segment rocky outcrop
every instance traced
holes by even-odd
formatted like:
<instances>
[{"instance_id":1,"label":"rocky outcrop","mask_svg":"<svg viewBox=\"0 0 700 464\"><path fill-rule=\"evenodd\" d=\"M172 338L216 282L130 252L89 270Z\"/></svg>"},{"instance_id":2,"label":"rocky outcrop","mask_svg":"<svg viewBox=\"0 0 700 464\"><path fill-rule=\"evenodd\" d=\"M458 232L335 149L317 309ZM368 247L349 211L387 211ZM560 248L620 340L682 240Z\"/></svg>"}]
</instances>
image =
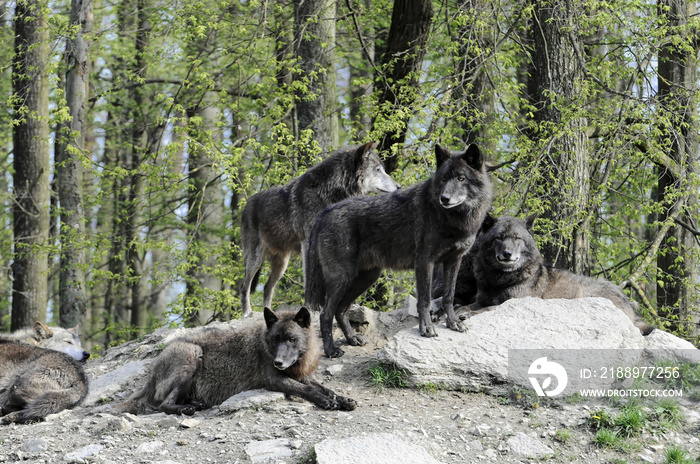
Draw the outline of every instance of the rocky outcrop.
<instances>
[{"instance_id":1,"label":"rocky outcrop","mask_svg":"<svg viewBox=\"0 0 700 464\"><path fill-rule=\"evenodd\" d=\"M463 333L452 331L439 324L438 337L430 339L421 338L416 328L403 330L395 334L377 354L376 359L381 362L393 364L406 371L413 385L433 384L447 389L489 392L503 394L513 382L530 388L534 372L540 367L545 370L553 361L564 367L568 374L568 394L574 393L580 388L604 388L622 386L621 379L611 375L609 369L651 363L663 358L697 359L698 352L690 343L658 330L646 337L642 336L626 315L607 299L593 298L570 300L546 300L535 298L511 299L492 310L475 315L467 320L468 330ZM543 359L537 367L534 361Z\"/></svg>"}]
</instances>

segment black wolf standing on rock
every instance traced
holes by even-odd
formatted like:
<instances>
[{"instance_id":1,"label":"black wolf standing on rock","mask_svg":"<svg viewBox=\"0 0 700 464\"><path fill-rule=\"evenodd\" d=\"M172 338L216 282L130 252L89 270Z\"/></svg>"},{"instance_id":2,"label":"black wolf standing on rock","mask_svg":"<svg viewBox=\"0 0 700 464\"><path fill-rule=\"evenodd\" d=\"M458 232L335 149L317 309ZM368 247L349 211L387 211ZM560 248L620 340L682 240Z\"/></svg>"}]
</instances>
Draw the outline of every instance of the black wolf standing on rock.
<instances>
[{"instance_id":1,"label":"black wolf standing on rock","mask_svg":"<svg viewBox=\"0 0 700 464\"><path fill-rule=\"evenodd\" d=\"M199 334L175 340L169 344L153 363L150 376L144 387L117 409L138 414L152 408L170 414L181 414L192 415L196 411L220 404L230 397L243 391L263 388L301 397L325 409L353 410L356 406L355 400L337 395L314 380L313 375L318 365L321 353L317 343L317 337L311 326L310 314L305 307L297 311L284 311L276 314L265 307L264 312L265 323L257 323L253 326L237 330L212 329Z\"/></svg>"},{"instance_id":2,"label":"black wolf standing on rock","mask_svg":"<svg viewBox=\"0 0 700 464\"><path fill-rule=\"evenodd\" d=\"M56 339L51 341L55 334L46 326L37 322L33 329L28 329L6 336L0 337L0 413L2 423L20 423L41 421L48 415L77 406L88 394L88 381L82 366L76 358L84 361L89 357L89 353L83 351L77 338L67 329L54 328ZM41 344L51 344L53 349L41 348ZM66 342L64 335L72 340Z\"/></svg>"},{"instance_id":3,"label":"black wolf standing on rock","mask_svg":"<svg viewBox=\"0 0 700 464\"><path fill-rule=\"evenodd\" d=\"M385 171L381 161L375 152L376 143L343 148L309 169L306 173L283 186L274 187L251 196L243 211L241 221L241 238L245 270L245 275L241 287L242 318L252 315L250 299L251 285L253 289L266 254L270 259L271 267L270 276L264 288L263 307L271 307L275 286L285 271L292 252L301 252L308 234L318 213L331 204L355 195L396 191L398 185Z\"/></svg>"},{"instance_id":4,"label":"black wolf standing on rock","mask_svg":"<svg viewBox=\"0 0 700 464\"><path fill-rule=\"evenodd\" d=\"M497 220L489 214L484 220L474 247L470 253L473 262L463 264L458 278L465 289L471 286L475 295L475 302L470 305L471 311L500 304L512 298L535 297L546 299L572 299L586 297L602 297L608 299L625 313L645 335L654 329L637 315L628 299L617 286L608 281L575 274L567 270L555 268L545 265L534 239L532 227L537 216L533 214L524 219L503 216Z\"/></svg>"},{"instance_id":5,"label":"black wolf standing on rock","mask_svg":"<svg viewBox=\"0 0 700 464\"><path fill-rule=\"evenodd\" d=\"M332 334L332 324L335 317L349 344L359 346L367 342L350 327L347 312L349 305L378 279L383 268L415 269L420 329L421 336L432 337L437 335L429 313L433 267L437 264L443 266L446 279L443 307L447 315L446 325L453 330L464 331L465 327L454 315L452 304L454 284L462 255L471 247L475 235L491 204L491 185L484 167L483 157L477 145L470 145L465 152L454 154L436 145L435 149L437 164L436 173L427 180L393 193L369 197L353 197L326 208L319 216L308 239L305 297L308 305L315 310L321 309L321 330L325 354L329 357L342 357L343 350L334 346Z\"/></svg>"}]
</instances>

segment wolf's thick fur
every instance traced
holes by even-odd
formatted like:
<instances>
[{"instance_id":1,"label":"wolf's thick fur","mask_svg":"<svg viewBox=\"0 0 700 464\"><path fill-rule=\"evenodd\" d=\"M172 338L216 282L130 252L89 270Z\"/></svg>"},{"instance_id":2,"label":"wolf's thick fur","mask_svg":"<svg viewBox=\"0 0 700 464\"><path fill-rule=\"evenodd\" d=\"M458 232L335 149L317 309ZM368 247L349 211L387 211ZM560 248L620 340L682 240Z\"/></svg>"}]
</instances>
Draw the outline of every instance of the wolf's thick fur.
<instances>
[{"instance_id":1,"label":"wolf's thick fur","mask_svg":"<svg viewBox=\"0 0 700 464\"><path fill-rule=\"evenodd\" d=\"M0 340L13 340L44 348L62 352L67 354L78 361L85 361L90 357L90 353L82 348L80 339L78 326L67 329L59 327L50 327L42 323L37 321L33 327L19 330L10 334L0 335Z\"/></svg>"},{"instance_id":2,"label":"wolf's thick fur","mask_svg":"<svg viewBox=\"0 0 700 464\"><path fill-rule=\"evenodd\" d=\"M133 413L141 413L153 408L169 414L192 414L197 410L220 404L231 396L243 391L262 388L302 397L325 409L337 409L352 410L356 405L355 400L337 395L314 380L313 375L319 363L320 353L316 336L310 325L310 315L307 309L274 313L265 307L265 323L260 322L244 330L226 330L214 329L194 336L178 339L169 344L154 362L150 377L144 387L118 408Z\"/></svg>"},{"instance_id":3,"label":"wolf's thick fur","mask_svg":"<svg viewBox=\"0 0 700 464\"><path fill-rule=\"evenodd\" d=\"M299 253L305 245L305 240L318 213L331 204L355 195L395 191L399 185L385 172L382 162L375 152L376 142L363 145L347 147L337 151L324 160L310 168L306 173L283 186L274 187L251 196L243 211L241 221L241 238L245 270L245 274L241 287L242 317L249 317L252 313L250 298L251 287L254 287L265 257L269 256L271 267L270 276L264 288L263 307L271 306L275 286L285 271L292 252Z\"/></svg>"},{"instance_id":4,"label":"wolf's thick fur","mask_svg":"<svg viewBox=\"0 0 700 464\"><path fill-rule=\"evenodd\" d=\"M437 336L429 314L432 274L434 265L443 265L448 282L442 304L447 315L447 326L454 330L464 331L465 327L454 315L452 304L454 284L462 255L470 248L477 230L490 206L492 193L489 179L484 167L483 157L477 145L471 145L466 151L454 154L436 145L437 171L427 180L393 193L369 197L354 197L328 207L320 214L308 240L305 295L307 304L314 310L321 309L321 329L325 354L330 357L342 356L343 350L334 346L332 335L332 324L334 316L350 345L362 345L366 341L354 332L349 323L347 311L352 302L375 282L384 268L415 269L420 329L421 335L428 337Z\"/></svg>"},{"instance_id":5,"label":"wolf's thick fur","mask_svg":"<svg viewBox=\"0 0 700 464\"><path fill-rule=\"evenodd\" d=\"M533 214L524 219L503 216L497 220L490 215L484 220L474 249L473 270L466 266L460 278L465 278L464 287L469 286L469 281L476 281L476 302L470 305L470 309L475 310L500 304L509 299L529 296L547 299L570 299L586 297L602 297L608 299L631 319L644 335L649 333L654 329L636 314L629 300L617 286L608 281L574 274L567 270L555 268L545 265L533 236L532 227L536 216Z\"/></svg>"},{"instance_id":6,"label":"wolf's thick fur","mask_svg":"<svg viewBox=\"0 0 700 464\"><path fill-rule=\"evenodd\" d=\"M69 355L62 352L43 348L2 336L0 340L0 413L2 423L23 423L43 420L47 415L75 407L84 399L88 391L88 381L80 363Z\"/></svg>"}]
</instances>

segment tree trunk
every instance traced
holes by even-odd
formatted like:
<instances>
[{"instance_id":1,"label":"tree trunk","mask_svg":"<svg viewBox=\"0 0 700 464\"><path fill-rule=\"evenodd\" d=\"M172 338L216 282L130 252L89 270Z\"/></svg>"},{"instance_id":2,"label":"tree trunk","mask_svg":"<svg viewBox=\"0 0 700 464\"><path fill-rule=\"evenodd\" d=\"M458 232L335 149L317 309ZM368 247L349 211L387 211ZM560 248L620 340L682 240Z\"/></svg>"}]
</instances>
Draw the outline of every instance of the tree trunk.
<instances>
[{"instance_id":1,"label":"tree trunk","mask_svg":"<svg viewBox=\"0 0 700 464\"><path fill-rule=\"evenodd\" d=\"M543 246L543 254L546 260L559 267L563 267L580 274L587 274L590 268L589 245L588 202L590 186L589 180L589 160L586 118L577 114L564 116L564 110L581 106L576 100L582 93L584 73L579 60L583 45L576 21L585 7L579 3L561 0L545 1L536 0L534 4L534 60L537 83L537 112L535 117L538 124L545 159L551 159L552 163L546 166L541 186L546 196L544 218L550 220L552 225L552 240Z\"/></svg>"},{"instance_id":2,"label":"tree trunk","mask_svg":"<svg viewBox=\"0 0 700 464\"><path fill-rule=\"evenodd\" d=\"M452 39L459 44L456 66L458 82L454 89L452 98L458 109L457 113L460 123L463 140L467 144L478 143L488 160L495 160L494 145L486 130L492 123L495 108L493 94L489 87L484 63L486 59L484 51L489 49L492 41L487 32L476 25L484 23L479 19L485 6L484 0L459 0L459 24L464 24L455 30L457 35Z\"/></svg>"},{"instance_id":3,"label":"tree trunk","mask_svg":"<svg viewBox=\"0 0 700 464\"><path fill-rule=\"evenodd\" d=\"M677 190L697 192L697 186L691 179L698 174L697 101L695 97L697 78L697 42L687 34L688 19L696 15L695 3L684 0L659 0L659 10L662 21L669 29L666 45L659 50L658 75L658 98L661 104L664 121L662 145L666 148L669 157L682 169L686 179L679 179L663 166L658 169L657 201L666 207L666 211L660 215L659 220L664 220L676 199L670 198ZM693 297L693 288L698 282L697 259L698 246L693 234L677 224L669 229L657 258L657 306L659 314L670 320L672 330L694 335L699 334L700 320L693 309L697 302ZM697 226L698 208L698 193L690 193L681 217L684 223Z\"/></svg>"},{"instance_id":4,"label":"tree trunk","mask_svg":"<svg viewBox=\"0 0 700 464\"><path fill-rule=\"evenodd\" d=\"M374 86L372 80L372 64L375 60L375 34L369 22L358 16L358 22L360 29L357 33L363 35L365 50L356 54L355 58L350 63L350 99L348 103L351 123L358 133L355 140L362 140L370 133L372 121L371 115L364 103L374 93ZM371 7L371 0L363 0L364 11L368 11ZM359 15L358 11L352 14Z\"/></svg>"},{"instance_id":5,"label":"tree trunk","mask_svg":"<svg viewBox=\"0 0 700 464\"><path fill-rule=\"evenodd\" d=\"M223 281L212 272L216 264L216 250L220 248L224 239L217 231L225 221L223 193L218 172L213 168L214 160L209 153L212 144L205 134L211 134L220 118L220 110L214 106L207 106L196 113L203 123L201 127L190 126L190 140L194 142L189 144L189 185L187 222L190 230L191 238L188 245L189 261L191 265L188 275L187 288L188 301L193 303L202 298L206 298L208 293L221 291ZM189 323L193 325L207 323L214 313L197 305L188 315Z\"/></svg>"},{"instance_id":6,"label":"tree trunk","mask_svg":"<svg viewBox=\"0 0 700 464\"><path fill-rule=\"evenodd\" d=\"M131 325L136 335L142 335L145 331L147 323L147 283L144 277L144 252L139 245L141 239L139 233L143 216L143 176L140 170L143 161L147 154L149 144L147 127L153 122L149 120L149 105L144 87L137 85L131 90L132 112L132 140L129 163L129 174L130 187L127 204L129 223L126 239L127 249L127 265L130 275L129 285ZM137 0L137 28L135 42L136 61L132 72L140 79L146 79L148 69L147 52L150 41L150 24L148 20L146 11L148 0Z\"/></svg>"},{"instance_id":7,"label":"tree trunk","mask_svg":"<svg viewBox=\"0 0 700 464\"><path fill-rule=\"evenodd\" d=\"M378 102L379 114L373 122L373 132L380 131L385 134L380 141L379 150L383 155L386 171L390 173L397 168L398 152L394 145L399 149L403 146L406 137L407 127L416 97L415 89L419 80L419 74L425 52L425 47L429 34L433 13L432 0L395 0L392 15L387 47L381 58L381 69L376 77L375 86L379 98ZM398 129L387 129L382 128L390 120L392 128L398 125Z\"/></svg>"},{"instance_id":8,"label":"tree trunk","mask_svg":"<svg viewBox=\"0 0 700 464\"><path fill-rule=\"evenodd\" d=\"M44 0L19 0L16 5L15 16L15 52L12 78L15 125L13 133L14 161L13 183L14 187L13 225L14 239L13 289L11 327L14 330L29 326L37 321L46 322L48 257L44 248L48 242L50 189L48 103L49 82L46 67L48 60L48 26L44 15L48 6Z\"/></svg>"},{"instance_id":9,"label":"tree trunk","mask_svg":"<svg viewBox=\"0 0 700 464\"><path fill-rule=\"evenodd\" d=\"M93 7L92 0L72 0L70 24L76 28L75 36L68 39L66 49L66 100L71 120L60 129L56 171L61 209L61 253L59 286L60 316L60 325L64 327L75 327L85 314L87 302L85 286L83 243L84 235L84 211L82 197L82 152L85 146L84 127L86 118L89 89L89 50L90 44L87 37L92 33L93 15Z\"/></svg>"},{"instance_id":10,"label":"tree trunk","mask_svg":"<svg viewBox=\"0 0 700 464\"><path fill-rule=\"evenodd\" d=\"M312 130L311 140L316 140L323 152L328 153L338 146L339 142L335 81L335 59L334 55L336 26L336 2L332 0L295 0L295 46L300 61L301 75L296 77L306 89L297 94L296 111L300 136L303 142L305 136L304 131ZM302 146L301 164L309 163L310 146Z\"/></svg>"}]
</instances>

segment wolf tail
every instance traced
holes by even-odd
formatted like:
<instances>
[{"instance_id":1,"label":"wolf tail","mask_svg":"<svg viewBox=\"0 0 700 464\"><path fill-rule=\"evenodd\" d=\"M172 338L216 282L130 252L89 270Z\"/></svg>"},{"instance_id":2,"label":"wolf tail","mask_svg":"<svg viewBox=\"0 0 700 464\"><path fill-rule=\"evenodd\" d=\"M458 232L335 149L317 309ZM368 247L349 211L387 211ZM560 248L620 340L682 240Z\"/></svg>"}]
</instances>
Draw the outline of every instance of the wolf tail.
<instances>
[{"instance_id":1,"label":"wolf tail","mask_svg":"<svg viewBox=\"0 0 700 464\"><path fill-rule=\"evenodd\" d=\"M321 263L320 262L317 249L315 227L309 237L309 246L305 258L305 300L307 307L313 311L320 311L325 303L325 286Z\"/></svg>"},{"instance_id":2,"label":"wolf tail","mask_svg":"<svg viewBox=\"0 0 700 464\"><path fill-rule=\"evenodd\" d=\"M259 282L260 274L261 270L259 268L258 270L255 274L252 280L250 288L250 294L254 293L256 288L257 288Z\"/></svg>"}]
</instances>

